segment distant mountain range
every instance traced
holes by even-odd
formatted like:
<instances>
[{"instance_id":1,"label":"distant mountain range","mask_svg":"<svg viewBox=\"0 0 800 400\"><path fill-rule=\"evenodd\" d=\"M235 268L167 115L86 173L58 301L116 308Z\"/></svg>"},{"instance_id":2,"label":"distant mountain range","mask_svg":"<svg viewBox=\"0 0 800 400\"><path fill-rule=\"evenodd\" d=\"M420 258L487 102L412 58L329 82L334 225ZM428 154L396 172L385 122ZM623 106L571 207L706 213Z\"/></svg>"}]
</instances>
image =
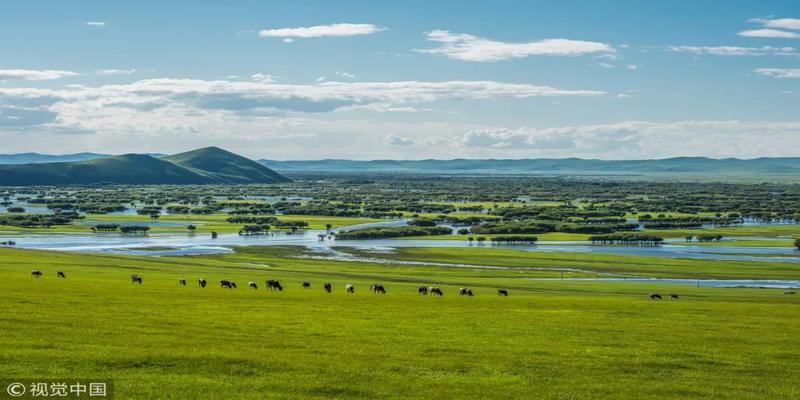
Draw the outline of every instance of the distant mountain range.
<instances>
[{"instance_id":1,"label":"distant mountain range","mask_svg":"<svg viewBox=\"0 0 800 400\"><path fill-rule=\"evenodd\" d=\"M424 160L383 160L361 161L329 159L325 160L291 161L258 160L263 164L280 172L363 172L367 171L382 172L449 173L620 173L628 174L645 173L692 173L715 174L793 174L800 173L800 157L782 158L736 159L715 159L700 157L680 157L676 158L647 160L624 160L616 161L569 158L565 159L482 159Z\"/></svg>"},{"instance_id":2,"label":"distant mountain range","mask_svg":"<svg viewBox=\"0 0 800 400\"><path fill-rule=\"evenodd\" d=\"M87 160L75 161L0 165L0 185L20 186L31 185L98 184L104 183L127 184L200 184L223 183L268 183L285 182L290 180L261 164L216 147L210 147L159 158L145 154L129 154L117 156L103 156Z\"/></svg>"},{"instance_id":3,"label":"distant mountain range","mask_svg":"<svg viewBox=\"0 0 800 400\"><path fill-rule=\"evenodd\" d=\"M0 164L33 164L63 162L85 162L60 168L85 168L81 165L117 165L121 168L134 168L137 163L147 163L151 169L161 165L166 173L172 170L172 166L154 163L141 157L170 162L189 170L190 174L181 177L167 174L164 178L179 181L183 179L200 182L215 181L221 182L280 181L283 177L275 172L402 172L425 173L452 173L563 174L575 173L628 174L654 173L675 174L800 174L800 157L743 159L730 158L718 159L699 157L683 157L647 160L598 160L573 158L563 159L463 159L441 160L376 160L366 161L331 159L286 161L266 160L252 161L220 149L212 147L171 156L156 154L115 156L95 153L82 153L59 155L48 155L29 153L0 155ZM51 178L56 174L52 167L36 167L29 165L23 170L38 174L50 171ZM9 165L0 165L0 184L7 184L9 171L16 170ZM259 163L268 168L269 172L255 169ZM149 170L141 170L140 175L146 175Z\"/></svg>"}]
</instances>

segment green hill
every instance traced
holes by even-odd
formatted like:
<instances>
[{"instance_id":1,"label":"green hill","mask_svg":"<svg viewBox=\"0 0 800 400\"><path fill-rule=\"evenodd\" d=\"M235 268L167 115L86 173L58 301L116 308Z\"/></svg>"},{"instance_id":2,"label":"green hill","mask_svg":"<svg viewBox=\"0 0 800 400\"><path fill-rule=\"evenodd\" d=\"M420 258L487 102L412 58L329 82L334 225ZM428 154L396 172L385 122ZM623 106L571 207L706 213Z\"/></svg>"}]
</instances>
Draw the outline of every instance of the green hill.
<instances>
[{"instance_id":1,"label":"green hill","mask_svg":"<svg viewBox=\"0 0 800 400\"><path fill-rule=\"evenodd\" d=\"M253 161L217 148L206 148L165 158L156 158L150 155L132 154L83 161L13 165L0 165L0 185L16 186L41 185L93 184L103 183L126 184L200 184L223 183L272 183L288 181L288 179Z\"/></svg>"},{"instance_id":2,"label":"green hill","mask_svg":"<svg viewBox=\"0 0 800 400\"><path fill-rule=\"evenodd\" d=\"M257 162L216 147L208 147L161 158L184 167L215 182L226 183L278 182L288 182L288 179L263 165Z\"/></svg>"}]
</instances>

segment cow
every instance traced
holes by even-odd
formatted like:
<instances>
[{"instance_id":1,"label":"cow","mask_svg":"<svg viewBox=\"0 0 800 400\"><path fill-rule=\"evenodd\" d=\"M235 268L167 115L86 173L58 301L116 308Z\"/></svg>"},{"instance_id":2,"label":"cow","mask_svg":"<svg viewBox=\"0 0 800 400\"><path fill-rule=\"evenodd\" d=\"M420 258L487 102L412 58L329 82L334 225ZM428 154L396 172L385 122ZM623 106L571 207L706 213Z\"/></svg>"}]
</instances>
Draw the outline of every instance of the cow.
<instances>
[{"instance_id":1,"label":"cow","mask_svg":"<svg viewBox=\"0 0 800 400\"><path fill-rule=\"evenodd\" d=\"M793 295L797 293L794 291L790 291L788 292L784 292L784 295Z\"/></svg>"},{"instance_id":2,"label":"cow","mask_svg":"<svg viewBox=\"0 0 800 400\"><path fill-rule=\"evenodd\" d=\"M419 286L417 290L418 295L427 295L428 293L428 287L424 286Z\"/></svg>"},{"instance_id":3,"label":"cow","mask_svg":"<svg viewBox=\"0 0 800 400\"><path fill-rule=\"evenodd\" d=\"M186 286L186 280L183 278L178 278L178 284L181 286Z\"/></svg>"},{"instance_id":4,"label":"cow","mask_svg":"<svg viewBox=\"0 0 800 400\"><path fill-rule=\"evenodd\" d=\"M353 285L348 283L348 284L345 285L346 293L354 293L354 287Z\"/></svg>"},{"instance_id":5,"label":"cow","mask_svg":"<svg viewBox=\"0 0 800 400\"><path fill-rule=\"evenodd\" d=\"M459 296L473 296L473 294L470 288L460 288L458 292Z\"/></svg>"},{"instance_id":6,"label":"cow","mask_svg":"<svg viewBox=\"0 0 800 400\"><path fill-rule=\"evenodd\" d=\"M250 281L248 285L250 289L251 288L254 289L258 289L257 283L252 281Z\"/></svg>"},{"instance_id":7,"label":"cow","mask_svg":"<svg viewBox=\"0 0 800 400\"><path fill-rule=\"evenodd\" d=\"M670 298L673 299L677 300L679 299L679 295L677 294L670 294Z\"/></svg>"},{"instance_id":8,"label":"cow","mask_svg":"<svg viewBox=\"0 0 800 400\"><path fill-rule=\"evenodd\" d=\"M133 283L143 284L143 280L142 277L137 274L135 274L130 276L132 284Z\"/></svg>"},{"instance_id":9,"label":"cow","mask_svg":"<svg viewBox=\"0 0 800 400\"><path fill-rule=\"evenodd\" d=\"M443 291L438 287L431 287L430 286L429 291L431 295L439 296L443 296Z\"/></svg>"},{"instance_id":10,"label":"cow","mask_svg":"<svg viewBox=\"0 0 800 400\"><path fill-rule=\"evenodd\" d=\"M228 280L222 280L221 279L220 284L222 288L227 288L231 289L236 288L235 282Z\"/></svg>"},{"instance_id":11,"label":"cow","mask_svg":"<svg viewBox=\"0 0 800 400\"><path fill-rule=\"evenodd\" d=\"M661 300L662 298L663 297L659 294L657 293L653 293L649 295L650 299L655 300Z\"/></svg>"},{"instance_id":12,"label":"cow","mask_svg":"<svg viewBox=\"0 0 800 400\"><path fill-rule=\"evenodd\" d=\"M32 270L31 273L31 277L38 278L42 276L44 274L41 271L37 270Z\"/></svg>"},{"instance_id":13,"label":"cow","mask_svg":"<svg viewBox=\"0 0 800 400\"><path fill-rule=\"evenodd\" d=\"M371 288L372 292L378 294L378 293L383 294L387 293L386 292L384 286L381 284L374 284L370 285L370 290Z\"/></svg>"},{"instance_id":14,"label":"cow","mask_svg":"<svg viewBox=\"0 0 800 400\"><path fill-rule=\"evenodd\" d=\"M199 287L204 288L206 287L207 283L206 279L201 278L200 280L199 278L197 282Z\"/></svg>"},{"instance_id":15,"label":"cow","mask_svg":"<svg viewBox=\"0 0 800 400\"><path fill-rule=\"evenodd\" d=\"M311 288L311 284L308 282L303 282L302 287L305 289L309 289Z\"/></svg>"},{"instance_id":16,"label":"cow","mask_svg":"<svg viewBox=\"0 0 800 400\"><path fill-rule=\"evenodd\" d=\"M503 297L507 297L508 295L508 291L503 289L498 289L498 295Z\"/></svg>"},{"instance_id":17,"label":"cow","mask_svg":"<svg viewBox=\"0 0 800 400\"><path fill-rule=\"evenodd\" d=\"M332 284L330 283L325 283L323 286L325 291L328 293L331 293L332 289Z\"/></svg>"},{"instance_id":18,"label":"cow","mask_svg":"<svg viewBox=\"0 0 800 400\"><path fill-rule=\"evenodd\" d=\"M274 290L282 291L283 289L279 281L275 280L266 280L266 285L269 289Z\"/></svg>"},{"instance_id":19,"label":"cow","mask_svg":"<svg viewBox=\"0 0 800 400\"><path fill-rule=\"evenodd\" d=\"M62 271L57 271L57 277L60 278L65 278L65 273Z\"/></svg>"}]
</instances>

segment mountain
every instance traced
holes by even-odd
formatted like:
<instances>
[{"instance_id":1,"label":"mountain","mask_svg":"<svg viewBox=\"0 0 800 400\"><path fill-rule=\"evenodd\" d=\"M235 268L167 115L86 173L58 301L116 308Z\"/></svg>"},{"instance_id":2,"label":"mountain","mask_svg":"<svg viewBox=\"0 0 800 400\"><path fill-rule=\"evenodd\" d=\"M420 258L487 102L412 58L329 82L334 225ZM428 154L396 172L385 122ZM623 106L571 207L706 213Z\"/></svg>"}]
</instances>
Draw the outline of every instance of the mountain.
<instances>
[{"instance_id":1,"label":"mountain","mask_svg":"<svg viewBox=\"0 0 800 400\"><path fill-rule=\"evenodd\" d=\"M238 183L269 182L286 182L290 180L257 162L216 147L208 147L178 154L164 157L162 159L182 166L200 175L208 178L215 182Z\"/></svg>"},{"instance_id":2,"label":"mountain","mask_svg":"<svg viewBox=\"0 0 800 400\"><path fill-rule=\"evenodd\" d=\"M793 174L800 173L800 157L778 158L738 159L733 158L715 159L700 157L678 157L678 158L643 160L600 160L571 158L565 159L463 159L441 160L378 160L364 161L331 159L308 161L287 161L259 160L262 164L281 172L404 172L427 173L590 173L610 173L633 174L639 173L706 174Z\"/></svg>"},{"instance_id":3,"label":"mountain","mask_svg":"<svg viewBox=\"0 0 800 400\"><path fill-rule=\"evenodd\" d=\"M32 152L26 153L0 154L0 164L16 164L45 163L80 161L82 161L113 157L109 154L94 153L86 152L70 154L56 155L44 154ZM157 158L161 158L165 154L157 153L144 153Z\"/></svg>"},{"instance_id":4,"label":"mountain","mask_svg":"<svg viewBox=\"0 0 800 400\"><path fill-rule=\"evenodd\" d=\"M18 164L41 163L65 162L90 160L110 157L110 155L105 154L91 153L85 152L81 153L58 155L53 155L36 153L32 153L5 154L0 154L0 164Z\"/></svg>"},{"instance_id":5,"label":"mountain","mask_svg":"<svg viewBox=\"0 0 800 400\"><path fill-rule=\"evenodd\" d=\"M11 185L15 186L113 183L118 184L191 184L272 183L289 181L285 177L256 162L218 148L212 147L160 158L145 154L129 154L82 161L14 165L0 165L0 185Z\"/></svg>"}]
</instances>

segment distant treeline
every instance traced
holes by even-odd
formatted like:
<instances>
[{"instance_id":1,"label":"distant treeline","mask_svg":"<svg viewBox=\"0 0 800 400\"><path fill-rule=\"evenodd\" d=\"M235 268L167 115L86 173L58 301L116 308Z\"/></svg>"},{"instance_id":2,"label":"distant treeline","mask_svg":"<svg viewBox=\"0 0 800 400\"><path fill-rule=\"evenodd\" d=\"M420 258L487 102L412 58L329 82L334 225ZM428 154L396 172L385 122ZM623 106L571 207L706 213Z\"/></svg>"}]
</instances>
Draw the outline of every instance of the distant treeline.
<instances>
[{"instance_id":1,"label":"distant treeline","mask_svg":"<svg viewBox=\"0 0 800 400\"><path fill-rule=\"evenodd\" d=\"M340 232L336 235L336 239L343 240L373 239L402 237L419 236L444 235L452 234L452 228L436 226L430 227L410 227L371 228L342 232Z\"/></svg>"}]
</instances>

